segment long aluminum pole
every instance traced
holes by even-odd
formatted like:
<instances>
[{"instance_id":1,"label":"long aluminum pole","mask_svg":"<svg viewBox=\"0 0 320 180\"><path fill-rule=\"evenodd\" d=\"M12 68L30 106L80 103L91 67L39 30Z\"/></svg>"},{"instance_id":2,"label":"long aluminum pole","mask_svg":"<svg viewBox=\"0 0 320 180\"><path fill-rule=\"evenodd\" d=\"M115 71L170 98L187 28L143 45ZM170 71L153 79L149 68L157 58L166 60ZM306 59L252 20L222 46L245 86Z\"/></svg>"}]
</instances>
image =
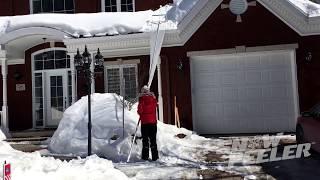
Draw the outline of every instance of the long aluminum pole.
<instances>
[{"instance_id":1,"label":"long aluminum pole","mask_svg":"<svg viewBox=\"0 0 320 180\"><path fill-rule=\"evenodd\" d=\"M91 137L92 139L91 134L92 127L91 120L91 72L90 67L86 69L87 73L88 87L88 156L92 155L91 154Z\"/></svg>"},{"instance_id":2,"label":"long aluminum pole","mask_svg":"<svg viewBox=\"0 0 320 180\"><path fill-rule=\"evenodd\" d=\"M124 139L125 129L124 117L125 113L124 115L125 103L125 78L123 78L123 104L122 102L123 106L122 118L123 124L123 137Z\"/></svg>"}]
</instances>

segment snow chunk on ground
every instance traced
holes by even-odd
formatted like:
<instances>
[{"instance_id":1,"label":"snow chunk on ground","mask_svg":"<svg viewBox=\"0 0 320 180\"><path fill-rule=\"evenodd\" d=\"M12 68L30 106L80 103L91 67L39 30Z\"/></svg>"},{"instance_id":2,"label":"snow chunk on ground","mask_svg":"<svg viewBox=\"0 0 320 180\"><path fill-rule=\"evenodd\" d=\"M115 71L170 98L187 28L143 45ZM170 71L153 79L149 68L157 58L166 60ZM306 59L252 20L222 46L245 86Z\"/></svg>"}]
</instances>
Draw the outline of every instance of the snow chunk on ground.
<instances>
[{"instance_id":1,"label":"snow chunk on ground","mask_svg":"<svg viewBox=\"0 0 320 180\"><path fill-rule=\"evenodd\" d=\"M122 107L121 98L115 94L109 94L92 94L92 149L93 153L107 158L116 162L125 162L128 156L133 135L139 118L135 108L131 111L125 108L125 134L123 138L122 133ZM87 124L88 120L87 107L87 97L84 97L66 110L57 130L54 134L49 145L49 149L52 153L78 155L79 156L87 156ZM206 139L195 134L191 131L162 123L158 121L158 130L157 137L158 149L160 153L160 158L172 158L176 161L184 160L195 161L199 158L197 153L192 152L189 150L197 150L194 148L201 148L201 144L196 142L202 142ZM139 138L134 146L131 161L136 161L140 159L142 143ZM187 136L181 139L175 135L182 134ZM140 138L140 129L138 129L137 134Z\"/></svg>"},{"instance_id":2,"label":"snow chunk on ground","mask_svg":"<svg viewBox=\"0 0 320 180\"><path fill-rule=\"evenodd\" d=\"M288 0L291 4L302 11L305 15L309 17L313 17L320 16L320 5L309 0Z\"/></svg>"},{"instance_id":3,"label":"snow chunk on ground","mask_svg":"<svg viewBox=\"0 0 320 180\"><path fill-rule=\"evenodd\" d=\"M4 141L0 141L0 162L6 161L11 164L12 172L12 179L27 179L44 180L42 179L51 180L67 180L74 179L81 180L94 179L96 180L113 179L117 180L128 179L126 175L120 171L114 168L112 162L98 157L94 155L86 158L87 159L80 159L72 160L69 162L58 160L51 157L49 158L41 157L39 152L31 153L25 153L12 149L10 145ZM0 171L0 177L3 177L3 173L4 172Z\"/></svg>"}]
</instances>

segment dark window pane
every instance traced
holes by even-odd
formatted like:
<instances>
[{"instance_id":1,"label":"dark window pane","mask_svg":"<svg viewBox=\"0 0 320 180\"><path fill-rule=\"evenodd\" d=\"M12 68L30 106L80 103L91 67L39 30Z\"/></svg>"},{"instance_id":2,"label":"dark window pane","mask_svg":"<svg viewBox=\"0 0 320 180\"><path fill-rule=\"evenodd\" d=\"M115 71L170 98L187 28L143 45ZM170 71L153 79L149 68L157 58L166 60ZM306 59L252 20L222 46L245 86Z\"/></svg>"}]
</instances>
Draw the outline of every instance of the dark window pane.
<instances>
[{"instance_id":1,"label":"dark window pane","mask_svg":"<svg viewBox=\"0 0 320 180\"><path fill-rule=\"evenodd\" d=\"M115 6L117 5L117 0L111 0L112 5Z\"/></svg>"},{"instance_id":2,"label":"dark window pane","mask_svg":"<svg viewBox=\"0 0 320 180\"><path fill-rule=\"evenodd\" d=\"M56 89L55 87L51 87L51 97L56 97L57 96Z\"/></svg>"},{"instance_id":3,"label":"dark window pane","mask_svg":"<svg viewBox=\"0 0 320 180\"><path fill-rule=\"evenodd\" d=\"M35 77L35 87L42 87L42 77L41 76L39 77Z\"/></svg>"},{"instance_id":4,"label":"dark window pane","mask_svg":"<svg viewBox=\"0 0 320 180\"><path fill-rule=\"evenodd\" d=\"M53 10L53 0L43 0L42 2L43 12L52 12Z\"/></svg>"},{"instance_id":5,"label":"dark window pane","mask_svg":"<svg viewBox=\"0 0 320 180\"><path fill-rule=\"evenodd\" d=\"M47 59L54 59L54 51L50 51L46 52L47 54Z\"/></svg>"},{"instance_id":6,"label":"dark window pane","mask_svg":"<svg viewBox=\"0 0 320 180\"><path fill-rule=\"evenodd\" d=\"M58 76L57 79L57 86L62 86L62 76Z\"/></svg>"},{"instance_id":7,"label":"dark window pane","mask_svg":"<svg viewBox=\"0 0 320 180\"><path fill-rule=\"evenodd\" d=\"M35 55L34 58L35 60L42 61L43 59L42 52L41 54Z\"/></svg>"},{"instance_id":8,"label":"dark window pane","mask_svg":"<svg viewBox=\"0 0 320 180\"><path fill-rule=\"evenodd\" d=\"M132 0L127 0L127 4L133 4Z\"/></svg>"},{"instance_id":9,"label":"dark window pane","mask_svg":"<svg viewBox=\"0 0 320 180\"><path fill-rule=\"evenodd\" d=\"M105 0L105 6L111 6L111 0Z\"/></svg>"},{"instance_id":10,"label":"dark window pane","mask_svg":"<svg viewBox=\"0 0 320 180\"><path fill-rule=\"evenodd\" d=\"M53 107L57 107L57 98L51 98L51 106Z\"/></svg>"},{"instance_id":11,"label":"dark window pane","mask_svg":"<svg viewBox=\"0 0 320 180\"><path fill-rule=\"evenodd\" d=\"M59 97L58 100L58 105L59 107L63 107L63 97Z\"/></svg>"},{"instance_id":12,"label":"dark window pane","mask_svg":"<svg viewBox=\"0 0 320 180\"><path fill-rule=\"evenodd\" d=\"M58 87L57 90L57 95L58 97L61 96L63 97L63 88L62 87Z\"/></svg>"},{"instance_id":13,"label":"dark window pane","mask_svg":"<svg viewBox=\"0 0 320 180\"><path fill-rule=\"evenodd\" d=\"M65 6L66 10L73 10L74 8L74 0L65 0Z\"/></svg>"},{"instance_id":14,"label":"dark window pane","mask_svg":"<svg viewBox=\"0 0 320 180\"><path fill-rule=\"evenodd\" d=\"M41 0L33 0L33 13L40 13L41 11Z\"/></svg>"},{"instance_id":15,"label":"dark window pane","mask_svg":"<svg viewBox=\"0 0 320 180\"><path fill-rule=\"evenodd\" d=\"M35 70L43 70L43 62L41 61L36 61L35 64Z\"/></svg>"},{"instance_id":16,"label":"dark window pane","mask_svg":"<svg viewBox=\"0 0 320 180\"><path fill-rule=\"evenodd\" d=\"M46 62L45 60L44 69L54 69L54 60L47 60Z\"/></svg>"},{"instance_id":17,"label":"dark window pane","mask_svg":"<svg viewBox=\"0 0 320 180\"><path fill-rule=\"evenodd\" d=\"M51 76L50 79L50 85L52 86L56 86L56 76Z\"/></svg>"},{"instance_id":18,"label":"dark window pane","mask_svg":"<svg viewBox=\"0 0 320 180\"><path fill-rule=\"evenodd\" d=\"M112 6L112 12L117 12L117 7L116 6Z\"/></svg>"},{"instance_id":19,"label":"dark window pane","mask_svg":"<svg viewBox=\"0 0 320 180\"><path fill-rule=\"evenodd\" d=\"M64 9L64 0L54 0L54 11L63 11Z\"/></svg>"},{"instance_id":20,"label":"dark window pane","mask_svg":"<svg viewBox=\"0 0 320 180\"><path fill-rule=\"evenodd\" d=\"M127 1L125 0L121 0L121 4L127 4Z\"/></svg>"},{"instance_id":21,"label":"dark window pane","mask_svg":"<svg viewBox=\"0 0 320 180\"><path fill-rule=\"evenodd\" d=\"M127 5L121 5L121 11L123 12L127 12Z\"/></svg>"},{"instance_id":22,"label":"dark window pane","mask_svg":"<svg viewBox=\"0 0 320 180\"><path fill-rule=\"evenodd\" d=\"M112 11L111 7L105 7L105 12L112 12Z\"/></svg>"},{"instance_id":23,"label":"dark window pane","mask_svg":"<svg viewBox=\"0 0 320 180\"><path fill-rule=\"evenodd\" d=\"M42 88L35 88L35 96L38 97L42 97Z\"/></svg>"},{"instance_id":24,"label":"dark window pane","mask_svg":"<svg viewBox=\"0 0 320 180\"><path fill-rule=\"evenodd\" d=\"M57 50L56 52L55 50L55 58L58 59L65 59L66 57L66 51Z\"/></svg>"},{"instance_id":25,"label":"dark window pane","mask_svg":"<svg viewBox=\"0 0 320 180\"><path fill-rule=\"evenodd\" d=\"M127 6L127 11L129 12L133 12L133 5L132 4Z\"/></svg>"},{"instance_id":26,"label":"dark window pane","mask_svg":"<svg viewBox=\"0 0 320 180\"><path fill-rule=\"evenodd\" d=\"M55 62L56 64L55 65L56 69L62 68L66 68L66 60L64 59L60 60L56 60Z\"/></svg>"}]
</instances>

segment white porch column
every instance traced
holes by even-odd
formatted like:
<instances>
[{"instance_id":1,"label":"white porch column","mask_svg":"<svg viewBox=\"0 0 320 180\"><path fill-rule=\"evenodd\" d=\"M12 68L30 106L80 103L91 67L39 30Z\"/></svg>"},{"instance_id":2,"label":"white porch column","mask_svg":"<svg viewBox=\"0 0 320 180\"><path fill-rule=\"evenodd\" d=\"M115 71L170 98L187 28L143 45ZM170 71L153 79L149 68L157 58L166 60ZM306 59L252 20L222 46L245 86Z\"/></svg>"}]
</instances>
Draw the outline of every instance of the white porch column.
<instances>
[{"instance_id":1,"label":"white porch column","mask_svg":"<svg viewBox=\"0 0 320 180\"><path fill-rule=\"evenodd\" d=\"M70 60L71 76L72 92L72 104L74 104L76 100L76 92L77 94L76 89L76 72L74 64L74 55L76 54L70 53L67 54L70 56Z\"/></svg>"},{"instance_id":2,"label":"white porch column","mask_svg":"<svg viewBox=\"0 0 320 180\"><path fill-rule=\"evenodd\" d=\"M159 119L161 122L165 122L163 120L163 103L162 92L161 71L161 57L159 57L159 60L157 66L157 71L158 75L157 73L158 79L158 96L159 112Z\"/></svg>"},{"instance_id":3,"label":"white porch column","mask_svg":"<svg viewBox=\"0 0 320 180\"><path fill-rule=\"evenodd\" d=\"M8 130L9 126L8 118L8 114L7 97L7 75L8 69L7 64L6 55L5 51L0 51L1 68L2 72L3 90L3 97L2 114L2 122L1 126L6 130Z\"/></svg>"},{"instance_id":4,"label":"white porch column","mask_svg":"<svg viewBox=\"0 0 320 180\"><path fill-rule=\"evenodd\" d=\"M91 78L92 78L91 88L91 92L92 94L95 93L95 79L94 75L95 77L94 73L94 69L95 67L94 62L95 54L91 52L90 55L91 53L92 62L90 67L92 76Z\"/></svg>"}]
</instances>

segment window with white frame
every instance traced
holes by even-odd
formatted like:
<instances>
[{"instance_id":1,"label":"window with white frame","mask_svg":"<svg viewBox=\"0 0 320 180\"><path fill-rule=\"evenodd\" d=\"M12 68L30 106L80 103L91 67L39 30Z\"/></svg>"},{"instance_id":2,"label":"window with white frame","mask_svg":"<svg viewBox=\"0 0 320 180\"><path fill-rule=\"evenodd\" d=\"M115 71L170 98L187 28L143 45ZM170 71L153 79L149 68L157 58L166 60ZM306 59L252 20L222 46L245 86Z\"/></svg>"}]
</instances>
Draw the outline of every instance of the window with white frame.
<instances>
[{"instance_id":1,"label":"window with white frame","mask_svg":"<svg viewBox=\"0 0 320 180\"><path fill-rule=\"evenodd\" d=\"M135 64L125 64L123 65L114 65L106 66L105 77L105 91L108 93L115 93L119 95L124 96L127 100L134 99L137 97L138 91L138 82L137 69L137 65Z\"/></svg>"},{"instance_id":2,"label":"window with white frame","mask_svg":"<svg viewBox=\"0 0 320 180\"><path fill-rule=\"evenodd\" d=\"M134 0L103 0L101 1L102 7L102 11L105 12L131 12L135 11L134 2Z\"/></svg>"},{"instance_id":3,"label":"window with white frame","mask_svg":"<svg viewBox=\"0 0 320 180\"><path fill-rule=\"evenodd\" d=\"M74 7L74 0L30 0L30 10L31 14L42 13L73 13L75 12Z\"/></svg>"}]
</instances>

